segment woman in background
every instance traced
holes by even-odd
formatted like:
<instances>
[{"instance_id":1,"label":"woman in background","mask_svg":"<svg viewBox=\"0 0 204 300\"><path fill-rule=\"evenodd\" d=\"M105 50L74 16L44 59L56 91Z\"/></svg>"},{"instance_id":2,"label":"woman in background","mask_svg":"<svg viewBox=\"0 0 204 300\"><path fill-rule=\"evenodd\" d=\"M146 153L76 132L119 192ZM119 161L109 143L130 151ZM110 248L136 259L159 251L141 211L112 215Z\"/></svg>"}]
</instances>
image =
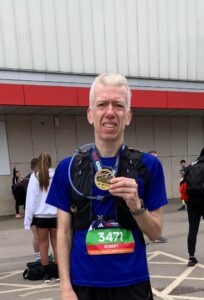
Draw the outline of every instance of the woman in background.
<instances>
[{"instance_id":1,"label":"woman in background","mask_svg":"<svg viewBox=\"0 0 204 300\"><path fill-rule=\"evenodd\" d=\"M16 214L15 217L18 218L22 218L24 214L21 214L20 211L20 206L23 205L24 210L25 208L25 199L26 195L24 187L23 180L21 177L21 175L20 171L16 169L16 167L15 165L13 169L12 186L11 186L13 197L14 195L15 203L15 210Z\"/></svg>"},{"instance_id":2,"label":"woman in background","mask_svg":"<svg viewBox=\"0 0 204 300\"><path fill-rule=\"evenodd\" d=\"M50 205L45 203L50 187L54 173L54 169L52 168L52 164L50 155L46 152L42 152L39 157L37 165L34 172L31 176L29 181L26 198L26 206L24 224L24 229L30 229L31 224L34 224L36 226L39 242L40 253L41 259L41 263L44 268L45 273L44 282L49 283L52 278L58 279L57 258L56 243L57 213L57 209ZM55 262L54 264L49 263L48 251L49 247L49 241L50 239L53 250Z\"/></svg>"}]
</instances>

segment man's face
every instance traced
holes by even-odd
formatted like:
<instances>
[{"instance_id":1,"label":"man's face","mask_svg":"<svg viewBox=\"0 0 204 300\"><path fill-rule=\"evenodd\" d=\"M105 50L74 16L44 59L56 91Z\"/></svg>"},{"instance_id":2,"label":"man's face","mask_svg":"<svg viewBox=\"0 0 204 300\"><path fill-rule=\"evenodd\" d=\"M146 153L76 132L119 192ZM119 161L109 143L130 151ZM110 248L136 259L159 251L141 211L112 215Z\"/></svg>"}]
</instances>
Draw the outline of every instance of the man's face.
<instances>
[{"instance_id":1,"label":"man's face","mask_svg":"<svg viewBox=\"0 0 204 300\"><path fill-rule=\"evenodd\" d=\"M105 85L98 83L95 87L95 100L91 109L89 107L87 115L89 123L94 125L95 135L96 140L107 141L113 141L123 142L123 138L125 126L129 125L131 120L131 112L127 108L126 95L127 97L127 88L124 86L118 87L120 86Z\"/></svg>"},{"instance_id":2,"label":"man's face","mask_svg":"<svg viewBox=\"0 0 204 300\"><path fill-rule=\"evenodd\" d=\"M185 162L181 162L181 167L185 167Z\"/></svg>"}]
</instances>

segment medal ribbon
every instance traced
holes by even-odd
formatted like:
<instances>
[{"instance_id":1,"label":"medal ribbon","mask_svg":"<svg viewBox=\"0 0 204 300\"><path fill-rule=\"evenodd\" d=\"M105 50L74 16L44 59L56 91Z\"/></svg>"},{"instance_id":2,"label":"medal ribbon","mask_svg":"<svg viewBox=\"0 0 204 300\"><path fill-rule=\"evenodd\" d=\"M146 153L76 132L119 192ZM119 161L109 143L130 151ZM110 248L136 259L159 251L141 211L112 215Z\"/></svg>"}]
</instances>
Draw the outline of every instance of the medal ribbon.
<instances>
[{"instance_id":1,"label":"medal ribbon","mask_svg":"<svg viewBox=\"0 0 204 300\"><path fill-rule=\"evenodd\" d=\"M103 167L104 167L100 158L100 155L95 145L94 144L91 154L92 161L96 172L100 171ZM116 160L114 167L112 169L113 174L115 177L118 171L120 155L125 148L127 146L124 144L122 144L117 153ZM108 167L107 167L107 168L111 169Z\"/></svg>"}]
</instances>

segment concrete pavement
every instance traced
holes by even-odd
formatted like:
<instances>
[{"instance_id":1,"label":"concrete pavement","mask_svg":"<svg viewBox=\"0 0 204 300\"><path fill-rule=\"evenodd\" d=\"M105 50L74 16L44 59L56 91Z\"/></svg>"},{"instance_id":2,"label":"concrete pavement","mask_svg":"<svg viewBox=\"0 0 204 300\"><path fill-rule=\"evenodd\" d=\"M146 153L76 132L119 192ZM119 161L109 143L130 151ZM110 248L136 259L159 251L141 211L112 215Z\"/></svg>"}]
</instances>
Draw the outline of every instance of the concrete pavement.
<instances>
[{"instance_id":1,"label":"concrete pavement","mask_svg":"<svg viewBox=\"0 0 204 300\"><path fill-rule=\"evenodd\" d=\"M186 211L176 211L180 205L179 200L170 200L169 205L165 207L164 220L164 228L163 235L168 239L167 243L158 244L150 243L147 247L150 274L153 289L155 296L155 300L163 299L172 300L180 299L187 300L204 300L204 221L201 222L198 238L197 247L197 257L199 261L198 265L192 268L187 267L187 261L188 259L186 241L188 226ZM0 300L21 300L29 298L29 300L59 300L59 284L53 283L46 285L39 281L36 282L24 280L22 276L22 272L26 267L26 263L33 260L32 237L32 232L23 230L23 219L16 219L13 217L0 217L0 239L1 243L0 250Z\"/></svg>"}]
</instances>

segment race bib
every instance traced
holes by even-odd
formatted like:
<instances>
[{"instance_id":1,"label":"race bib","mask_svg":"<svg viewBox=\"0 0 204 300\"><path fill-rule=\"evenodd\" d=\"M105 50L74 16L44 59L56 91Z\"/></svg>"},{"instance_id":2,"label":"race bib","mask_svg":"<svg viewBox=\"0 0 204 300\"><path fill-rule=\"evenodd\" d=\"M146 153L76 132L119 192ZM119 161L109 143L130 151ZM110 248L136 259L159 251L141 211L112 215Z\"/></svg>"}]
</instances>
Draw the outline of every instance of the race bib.
<instances>
[{"instance_id":1,"label":"race bib","mask_svg":"<svg viewBox=\"0 0 204 300\"><path fill-rule=\"evenodd\" d=\"M86 236L86 243L87 251L89 255L94 255L115 254L132 253L134 250L135 246L135 242L131 231L123 228L93 228L91 225Z\"/></svg>"}]
</instances>

